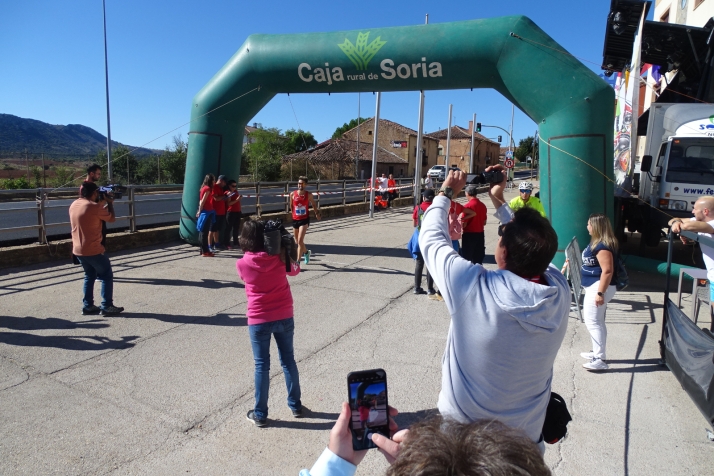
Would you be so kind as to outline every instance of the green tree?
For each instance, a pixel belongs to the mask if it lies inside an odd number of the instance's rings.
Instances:
[[[160,158],[160,183],[180,184],[184,183],[188,146],[188,142],[183,140],[181,135],[173,136],[173,145],[166,147]]]
[[[310,149],[317,145],[317,142],[312,133],[308,131],[290,129],[285,132],[285,137],[287,138],[286,149],[286,154],[290,154]]]
[[[80,181],[74,179],[82,175],[81,173],[77,174],[75,170],[69,167],[65,166],[55,166],[54,168],[55,176],[53,181],[52,179],[52,186],[57,188],[62,187],[77,187],[80,185]]]
[[[138,162],[135,156],[131,153],[129,148],[123,145],[120,145],[112,150],[112,164],[113,182],[118,183],[133,183],[137,181],[136,178],[138,166]],[[95,158],[95,162],[99,164],[107,164],[107,158],[106,150],[102,150]]]
[[[276,128],[271,128],[267,129],[259,129],[251,133],[252,143],[246,145],[245,150],[246,166],[249,173],[253,175],[255,181],[276,181],[280,180],[281,174],[282,156],[289,153],[289,148],[290,140],[280,135],[280,130]]]
[[[0,188],[5,189],[11,190],[20,189],[28,189],[32,187],[25,176],[21,176],[15,179],[10,178],[0,181]]]
[[[34,165],[30,167],[30,171],[32,175],[33,181],[33,186],[36,188],[40,188],[43,186],[42,181],[42,169],[39,167]]]
[[[533,147],[534,137],[530,136],[520,140],[517,148],[515,149],[514,154],[515,159],[521,162],[525,162],[527,156],[531,154]]]
[[[339,127],[335,131],[332,136],[333,139],[337,139],[341,138],[344,133],[358,126],[358,120],[360,124],[366,121],[367,119],[359,117],[361,118],[355,118]]]

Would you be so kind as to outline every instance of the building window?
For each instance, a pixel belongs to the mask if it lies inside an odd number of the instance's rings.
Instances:
[[[372,130],[369,130],[368,133],[368,135],[372,135]]]
[[[444,150],[443,146],[439,145],[441,146],[438,146],[438,155],[443,156],[444,154]]]

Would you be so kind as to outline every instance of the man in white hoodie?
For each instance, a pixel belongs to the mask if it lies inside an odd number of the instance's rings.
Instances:
[[[451,245],[447,218],[451,196],[456,197],[466,183],[465,173],[450,171],[440,191],[423,217],[419,242],[425,262],[441,291],[451,315],[451,322],[442,363],[442,388],[439,396],[438,407],[442,415],[463,422],[485,419],[493,419],[522,430],[544,450],[541,433],[550,396],[554,361],[566,331],[570,304],[570,294],[566,280],[557,268],[549,263],[557,250],[557,235],[547,219],[527,207],[514,213],[502,197],[507,180],[492,185],[490,195],[496,210],[495,216],[502,223],[494,252],[498,270],[491,271],[461,258]],[[486,170],[499,170],[502,166],[498,165]]]

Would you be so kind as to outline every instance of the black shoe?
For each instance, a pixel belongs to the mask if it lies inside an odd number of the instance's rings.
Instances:
[[[416,288],[413,290],[413,294],[418,295],[422,294],[426,294],[426,293],[423,289],[423,288],[418,287],[420,288]]]
[[[303,409],[301,408],[297,410],[291,409],[293,417],[297,418],[301,418],[303,415]]]
[[[246,416],[247,420],[254,424],[255,426],[260,428],[268,426],[267,425],[267,420],[265,419],[259,419],[255,414],[254,410],[249,410]]]
[[[99,314],[101,310],[98,306],[92,305],[91,306],[85,307],[82,310],[82,315],[97,315]]]
[[[430,297],[431,296],[436,294],[436,291],[432,289],[428,290],[427,289],[427,293]]]
[[[122,312],[123,312],[124,308],[122,307],[118,307],[113,305],[111,306],[107,306],[106,308],[102,308],[101,311],[102,316],[106,316],[118,314]]]

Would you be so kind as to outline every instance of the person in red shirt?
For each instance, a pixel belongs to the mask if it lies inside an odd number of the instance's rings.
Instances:
[[[241,227],[241,220],[242,216],[241,209],[241,196],[237,189],[237,184],[235,180],[229,180],[227,183],[227,198],[226,207],[227,205],[225,240],[224,245],[227,249],[232,249],[230,244],[231,236],[233,239],[233,247],[239,247],[239,235]]]
[[[393,176],[393,174],[389,174],[388,181],[387,179],[388,197],[388,203],[390,207],[392,202],[396,196],[396,182]]]
[[[487,210],[485,204],[476,197],[477,189],[476,185],[469,185],[465,190],[466,197],[470,200],[465,205],[465,209],[473,212],[471,218],[465,219],[465,224],[463,228],[462,241],[462,246],[460,254],[463,258],[475,264],[482,264],[485,256],[485,246],[484,229],[487,219]]]
[[[295,240],[298,245],[298,257],[303,257],[305,264],[309,264],[310,252],[306,247],[304,240],[310,222],[309,215],[309,206],[311,205],[315,211],[316,220],[321,220],[321,213],[314,201],[312,194],[306,191],[306,187],[308,179],[304,176],[300,176],[298,180],[298,189],[290,193],[290,203],[292,214],[292,221]]]
[[[221,236],[225,228],[226,222],[227,204],[226,185],[226,178],[224,175],[220,175],[215,183],[213,187],[212,195],[214,203],[214,207],[216,215],[216,219],[210,230],[213,236],[213,252],[226,249],[222,244],[223,242]]]
[[[199,206],[196,214],[197,222],[197,230],[199,233],[199,239],[201,243],[200,252],[203,257],[212,257],[215,255],[211,250],[213,243],[213,235],[210,231],[212,225],[215,220],[215,214],[213,197],[212,193],[215,180],[214,174],[206,174],[199,193]]]

